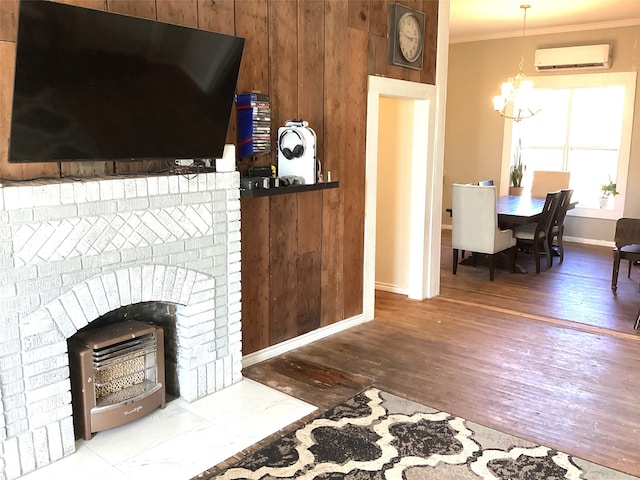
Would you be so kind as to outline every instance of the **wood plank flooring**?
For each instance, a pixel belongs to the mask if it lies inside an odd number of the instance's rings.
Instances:
[[[488,267],[475,267],[460,265],[455,276],[452,273],[451,230],[444,230],[442,234],[441,267],[441,296],[450,299],[478,304],[541,317],[567,321],[624,333],[634,333],[632,320],[640,308],[640,268],[633,267],[631,279],[627,278],[627,261],[623,262],[619,278],[617,296],[611,292],[612,248],[565,242],[565,261],[559,265],[559,258],[555,258],[551,269],[545,270],[546,262],[542,260],[540,274],[535,274],[535,263],[533,255],[518,254],[517,262],[531,273],[524,274],[512,274],[508,271],[496,269],[495,282],[488,282]]]
[[[382,292],[376,293],[376,319],[245,369],[244,375],[318,406],[321,412],[371,385],[483,424],[566,452],[636,476],[640,476],[640,334],[634,331],[632,318],[640,305],[640,268],[634,267],[631,280],[621,275],[617,297],[610,290],[611,248],[569,244],[564,264],[543,272],[524,275],[498,271],[494,282],[489,282],[486,267],[460,267],[456,276],[451,275],[450,231],[443,231],[441,296],[425,301],[412,301],[401,295]],[[521,257],[522,264],[533,270],[529,259]]]

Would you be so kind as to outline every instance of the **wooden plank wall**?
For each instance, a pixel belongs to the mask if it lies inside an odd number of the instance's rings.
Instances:
[[[272,153],[252,161],[240,161],[239,168],[244,174],[249,166],[276,164],[275,145],[278,126],[293,118],[305,118],[318,135],[317,154],[324,171],[340,182],[340,189],[318,192],[242,200],[243,322],[243,351],[247,354],[293,337],[362,313],[367,75],[378,75],[434,85],[435,75],[438,0],[403,0],[399,2],[427,13],[427,31],[423,71],[416,71],[387,65],[388,9],[393,0],[64,0],[68,3],[242,36],[246,40],[237,91],[260,91],[270,95],[272,110]],[[0,179],[27,179],[42,176],[85,176],[156,171],[164,167],[162,162],[83,162],[28,164],[8,164],[7,155],[13,79],[18,0],[0,0]],[[233,114],[226,141],[235,143],[235,118]]]

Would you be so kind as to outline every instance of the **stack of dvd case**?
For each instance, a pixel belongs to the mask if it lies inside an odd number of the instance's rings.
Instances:
[[[270,152],[271,148],[271,110],[268,95],[257,93],[238,93],[236,96],[238,147],[239,158],[256,157]]]

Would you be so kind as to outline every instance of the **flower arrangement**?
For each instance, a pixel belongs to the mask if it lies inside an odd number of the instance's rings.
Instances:
[[[601,189],[603,198],[606,198],[614,196],[618,194],[617,187],[616,183],[613,182],[610,176],[609,177],[609,182],[601,185]]]
[[[519,139],[517,149],[514,155],[514,162],[511,167],[510,176],[511,186],[514,187],[521,188],[524,171],[526,168],[521,159],[521,143]]]

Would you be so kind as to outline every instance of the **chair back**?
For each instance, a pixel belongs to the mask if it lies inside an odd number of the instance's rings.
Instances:
[[[534,197],[544,198],[548,192],[554,192],[563,189],[569,189],[570,172],[562,171],[533,171],[533,179],[531,191],[531,196]]]
[[[452,188],[452,248],[482,253],[494,253],[495,243],[495,236],[497,229],[496,186],[482,186],[454,184]]]
[[[560,200],[560,191],[547,193],[544,206],[541,214],[538,220],[534,238],[539,239],[542,232],[547,236],[549,235],[552,227],[555,216]]]
[[[563,225],[565,220],[567,211],[570,204],[570,202],[573,191],[572,189],[561,189],[558,204],[553,222],[552,227],[559,226]]]
[[[640,219],[624,217],[617,220],[614,238],[616,246],[619,249],[627,245],[640,244]]]

